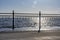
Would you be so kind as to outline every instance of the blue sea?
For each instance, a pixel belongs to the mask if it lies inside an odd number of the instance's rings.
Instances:
[[[15,27],[14,30],[17,31],[35,31],[39,30],[39,18],[37,17],[32,18],[26,17],[23,17],[19,18],[14,18],[14,26]],[[59,17],[55,18],[57,17],[41,17],[41,30],[60,30],[60,18]],[[12,31],[12,26],[13,20],[12,22],[13,19],[11,18],[0,18],[0,31]]]

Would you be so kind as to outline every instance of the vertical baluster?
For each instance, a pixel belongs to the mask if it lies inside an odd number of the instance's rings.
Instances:
[[[41,11],[39,11],[39,28],[38,32],[40,32],[41,26]]]
[[[13,15],[13,19],[12,24],[12,28],[14,31],[14,10],[12,11],[13,13],[12,12]]]

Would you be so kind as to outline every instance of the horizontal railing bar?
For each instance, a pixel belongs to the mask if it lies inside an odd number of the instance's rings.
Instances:
[[[13,13],[16,14],[39,14],[37,13]],[[11,13],[0,13],[1,14],[13,14]]]
[[[37,13],[13,13],[16,14],[39,14]],[[60,14],[40,14],[43,15],[60,15]],[[1,14],[13,14],[11,13],[0,13]]]
[[[40,16],[43,17],[60,17],[60,16]]]
[[[47,13],[43,14],[41,12],[41,15],[60,15],[60,14],[45,14]]]
[[[21,17],[40,17],[38,16],[18,16]]]

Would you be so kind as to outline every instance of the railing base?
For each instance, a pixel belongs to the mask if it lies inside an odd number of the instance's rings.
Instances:
[[[38,33],[40,33],[40,30],[38,30]]]

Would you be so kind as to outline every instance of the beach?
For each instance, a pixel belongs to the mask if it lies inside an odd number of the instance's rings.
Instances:
[[[60,30],[51,31],[53,30],[49,31],[42,31],[38,33],[38,31],[18,31],[6,32],[0,32],[0,40],[60,40]]]

